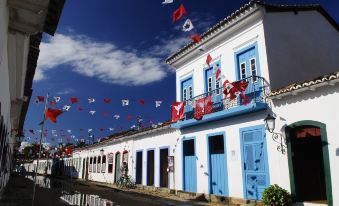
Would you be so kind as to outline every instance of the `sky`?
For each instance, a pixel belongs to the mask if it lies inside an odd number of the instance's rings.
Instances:
[[[161,123],[170,119],[170,106],[175,100],[175,70],[163,62],[168,56],[190,42],[189,35],[193,33],[182,32],[181,27],[186,18],[190,18],[195,28],[193,32],[202,33],[249,1],[245,0],[174,0],[173,4],[161,5],[162,0],[102,0],[98,1],[86,0],[77,1],[73,0],[67,0],[64,7],[55,37],[44,35],[41,44],[37,70],[34,78],[33,93],[24,127],[27,141],[32,142],[38,141],[39,134],[35,131],[42,129],[39,125],[43,118],[44,104],[35,104],[36,96],[44,96],[48,93],[51,98],[56,97],[62,98],[55,107],[61,108],[65,105],[71,105],[70,109],[59,116],[56,123],[46,122],[47,135],[43,140],[52,144],[75,142],[83,140],[88,144],[88,129],[93,129],[92,136],[95,141],[114,133],[129,129],[137,123],[137,116],[141,116],[143,126]],[[287,4],[320,3],[334,19],[339,23],[339,3],[334,0],[269,0],[265,2]],[[188,14],[180,22],[173,23],[171,17],[174,10],[178,8],[181,3],[185,6]],[[129,106],[122,106],[122,99],[130,100]],[[72,97],[78,98],[79,102],[75,104],[69,103]],[[92,104],[88,104],[88,98],[95,98],[96,102]],[[161,106],[156,108],[155,101],[162,101]],[[108,98],[112,101],[108,104],[102,100]],[[90,110],[97,111],[94,115],[89,115]],[[51,134],[51,130],[56,130],[56,136]],[[120,119],[115,119],[113,115],[119,115]],[[139,100],[143,100],[145,104],[140,104]],[[28,130],[35,130],[34,135]],[[85,110],[78,111],[79,106]],[[107,128],[114,128],[113,132]]]

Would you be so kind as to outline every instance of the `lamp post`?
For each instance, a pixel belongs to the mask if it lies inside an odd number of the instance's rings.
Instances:
[[[284,136],[280,133],[276,133],[274,132],[275,126],[275,122],[276,118],[275,117],[268,114],[264,120],[267,132],[268,130],[272,135],[272,137],[273,141],[277,142],[279,145],[277,146],[277,150],[283,154],[287,153],[286,152],[286,140]]]

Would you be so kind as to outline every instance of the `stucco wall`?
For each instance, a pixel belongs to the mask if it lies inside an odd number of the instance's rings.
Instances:
[[[269,70],[270,80],[272,88],[276,89],[290,84],[304,81],[339,70],[339,33],[318,11],[301,11],[296,14],[293,12],[284,12],[266,13],[264,19],[264,25],[265,37]]]
[[[337,175],[339,171],[338,156],[336,153],[339,149],[339,140],[338,138],[339,134],[338,130],[339,120],[339,112],[337,108],[339,100],[339,85],[334,86],[328,86],[319,88],[315,91],[308,91],[294,96],[290,96],[277,100],[273,100],[274,107],[273,111],[277,114],[276,127],[278,132],[284,133],[285,127],[299,121],[310,120],[320,122],[326,125],[326,129],[328,144],[329,155],[333,198],[333,205],[339,205],[339,184],[339,176]],[[287,175],[282,175],[281,178],[282,182],[290,183],[287,174],[289,174],[288,167],[283,167],[281,172]]]

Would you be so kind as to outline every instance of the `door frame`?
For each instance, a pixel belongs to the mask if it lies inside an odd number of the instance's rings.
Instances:
[[[167,149],[168,153],[168,156],[170,156],[170,146],[162,146],[164,147],[159,147],[159,187],[161,187],[161,177],[160,173],[161,169],[161,150],[163,149]],[[171,187],[170,186],[170,174],[169,171],[167,175],[168,183],[167,188]]]
[[[135,181],[136,183],[137,175],[137,169],[138,161],[137,156],[138,152],[141,152],[141,158],[142,156],[141,165],[141,185],[143,185],[143,149],[139,150],[136,150],[135,156],[136,156],[135,158],[136,162],[135,167],[136,165],[135,170]]]
[[[121,158],[122,160],[121,155],[122,153],[119,151],[117,151],[114,156],[114,167],[115,165],[114,170],[114,183],[115,183],[117,182],[119,177],[118,178],[116,173],[117,169],[117,155],[120,155],[119,159],[118,163],[119,161],[119,166],[118,171],[120,170],[121,164]]]
[[[265,167],[265,172],[266,176],[267,186],[270,186],[270,175],[269,168],[268,157],[266,136],[266,129],[265,125],[261,124],[261,125],[250,126],[241,128],[239,129],[240,143],[240,149],[241,155],[240,153],[241,159],[242,178],[243,182],[243,195],[247,200],[246,183],[246,179],[244,167],[244,143],[242,133],[246,131],[254,130],[258,130],[261,129],[263,133],[264,137],[263,136],[264,150],[265,157],[264,155]]]
[[[197,157],[196,142],[196,138],[195,136],[187,137],[183,136],[182,141],[181,139],[182,149],[182,181],[183,179],[182,184],[182,190],[185,191],[186,191],[185,188],[185,169],[184,152],[184,141],[190,140],[194,140],[194,154],[195,158]],[[196,185],[197,183],[197,167],[195,167],[196,173]],[[196,191],[194,192],[197,192],[197,187],[196,189],[195,187]]]
[[[302,120],[289,125],[285,127],[285,132],[287,143],[287,152],[288,158],[289,172],[290,180],[291,194],[296,195],[295,190],[294,172],[292,158],[291,135],[290,133],[292,129],[303,126],[315,126],[320,128],[321,138],[322,144],[323,160],[324,166],[325,184],[327,200],[327,204],[330,206],[334,205],[333,204],[332,190],[331,175],[330,168],[329,153],[327,137],[326,124],[319,122],[311,120]]]
[[[208,186],[209,194],[213,194],[210,192],[212,191],[211,182],[211,172],[210,155],[210,148],[209,139],[214,136],[222,135],[223,137],[224,143],[224,147],[225,163],[225,172],[226,188],[224,197],[225,196],[229,196],[229,192],[228,175],[227,158],[226,140],[226,135],[224,131],[220,132],[212,133],[206,135],[207,145],[207,157],[208,175],[209,173],[208,180]]]
[[[146,150],[146,186],[152,186],[152,185],[148,185],[148,174],[149,176],[148,172],[149,168],[148,169],[149,165],[149,158],[148,153],[149,151],[153,151],[153,182],[153,186],[155,186],[155,181],[156,167],[155,162],[156,164],[156,159],[155,159],[156,157],[155,148],[150,148]]]

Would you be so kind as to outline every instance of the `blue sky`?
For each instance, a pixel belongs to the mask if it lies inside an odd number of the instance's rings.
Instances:
[[[33,94],[27,115],[24,129],[40,130],[38,123],[42,121],[43,105],[34,103],[36,96],[48,93],[52,96],[60,96],[61,100],[57,106],[71,105],[71,109],[60,116],[56,125],[47,120],[46,128],[48,132],[47,141],[57,144],[62,139],[65,144],[68,138],[72,141],[83,138],[87,140],[88,134],[87,129],[92,128],[95,139],[112,134],[107,128],[115,128],[115,132],[128,129],[136,123],[136,116],[141,115],[145,126],[151,121],[156,124],[170,119],[170,105],[175,99],[175,74],[173,69],[164,64],[164,60],[172,53],[190,41],[187,34],[180,30],[183,21],[173,24],[171,20],[172,12],[183,2],[197,32],[201,33],[249,1],[243,0],[234,1],[216,0],[211,1],[203,0],[174,0],[173,4],[161,5],[162,0],[149,0],[145,1],[135,0],[106,0],[94,1],[88,0],[76,1],[68,0],[65,5],[55,37],[44,36],[33,88]],[[301,0],[297,1],[287,0],[268,0],[272,3],[320,3],[338,23],[339,17],[339,7],[335,0]],[[69,101],[70,97],[78,97],[80,102],[72,106]],[[121,99],[127,99],[131,101],[129,106],[122,108]],[[104,97],[109,97],[112,101],[109,105],[103,102]],[[96,98],[96,104],[88,104],[88,98]],[[30,141],[34,141],[36,136],[26,132],[26,137],[31,137]],[[155,108],[155,100],[163,101],[160,107]],[[58,130],[56,138],[51,135],[51,130]],[[96,115],[89,115],[88,110],[96,110]],[[137,104],[140,99],[145,100],[145,105]],[[113,114],[119,114],[121,119],[115,120]],[[84,111],[75,110],[77,106],[84,107]],[[131,115],[133,120],[127,121],[127,115]],[[102,116],[102,112],[108,112],[108,117]],[[71,134],[65,130],[71,130]],[[99,130],[104,127],[104,131]],[[61,128],[65,132],[60,132]],[[69,137],[74,134],[74,138]]]

